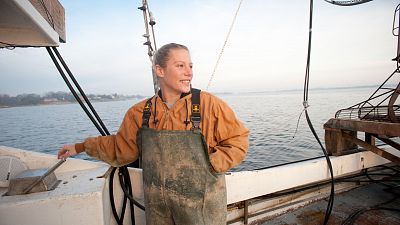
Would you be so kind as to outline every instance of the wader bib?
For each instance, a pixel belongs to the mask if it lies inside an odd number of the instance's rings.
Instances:
[[[176,131],[164,130],[158,131],[148,128],[148,120],[144,121],[143,126],[139,131],[138,142],[140,149],[143,178],[146,221],[146,225],[221,225],[226,224],[226,218],[227,214],[226,205],[226,195],[225,178],[224,174],[216,174],[212,172],[212,168],[210,162],[206,144],[197,124],[193,123],[194,129],[187,131]],[[144,118],[147,112],[144,112]]]

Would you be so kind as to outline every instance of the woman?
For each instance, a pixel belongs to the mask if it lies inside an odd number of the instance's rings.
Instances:
[[[248,130],[236,117],[234,113],[226,103],[209,93],[190,88],[193,75],[191,58],[187,47],[179,44],[171,43],[159,48],[154,57],[154,69],[158,77],[161,90],[154,96],[135,105],[128,110],[116,135],[94,137],[88,138],[82,143],[64,146],[58,153],[59,158],[72,156],[84,151],[91,156],[117,167],[131,163],[139,158],[143,169],[143,177],[147,225],[158,224],[171,224],[189,225],[194,224],[209,225],[213,224],[217,225],[226,224],[226,196],[224,172],[239,164],[245,157],[248,147]]]

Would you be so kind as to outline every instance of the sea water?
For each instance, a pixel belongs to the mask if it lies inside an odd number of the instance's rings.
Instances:
[[[233,109],[238,117],[250,130],[250,145],[248,153],[244,161],[232,171],[252,170],[315,157],[324,156],[321,148],[308,127],[303,110],[303,91],[298,91],[280,91],[274,92],[217,94],[217,96],[227,102]],[[56,155],[59,148],[64,145],[83,141],[86,137],[99,135],[98,131],[78,104],[66,104],[62,105],[49,105],[6,108],[0,109],[0,145],[47,153]],[[324,135],[323,124],[334,117],[336,111],[350,106],[367,99],[374,91],[375,87],[366,87],[364,88],[353,88],[310,90],[308,102],[309,106],[307,110],[313,125],[322,143],[324,143]],[[110,132],[115,133],[119,127],[126,111],[134,104],[143,99],[132,99],[122,101],[96,102],[92,104]],[[81,154],[75,157],[86,159],[91,159],[85,154]]]

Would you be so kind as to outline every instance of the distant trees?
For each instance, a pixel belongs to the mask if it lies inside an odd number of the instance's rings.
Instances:
[[[10,106],[29,105],[35,105],[40,103],[41,101],[41,96],[36,94],[21,94],[14,97],[12,97],[8,95],[0,95],[0,106]]]
[[[41,102],[41,98],[40,95],[34,94],[22,94],[17,96],[16,99],[17,104],[24,105],[35,105],[40,103]]]
[[[44,95],[43,99],[57,99],[59,101],[75,102],[76,100],[72,94],[73,93],[68,93],[59,91],[57,92],[49,92]]]
[[[11,106],[11,103],[12,101],[10,96],[5,94],[0,94],[0,105],[9,106]]]
[[[0,94],[0,107],[9,107],[29,105],[47,104],[62,103],[72,103],[77,101],[71,93],[64,92],[58,91],[60,92],[49,92],[41,96],[37,94],[21,94],[14,97],[10,96],[6,94]],[[101,101],[120,100],[132,98],[143,98],[143,96],[139,95],[126,96],[122,95],[115,94],[107,95],[103,94],[99,95],[91,94],[86,95],[90,100],[97,101]]]

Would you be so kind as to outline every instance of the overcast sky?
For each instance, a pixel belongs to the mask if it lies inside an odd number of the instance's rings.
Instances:
[[[116,1],[96,0],[59,0],[65,9],[67,41],[58,48],[60,52],[86,93],[103,94],[117,93],[151,95],[153,91],[150,62],[147,56],[147,48],[141,44],[146,40],[142,36],[145,31],[142,12],[136,8],[142,4],[140,0],[122,0]],[[309,13],[309,1],[277,0],[244,0],[223,55],[209,90],[213,92],[245,92],[296,89],[302,89],[306,63]],[[391,0],[377,0],[361,5],[349,7],[340,7],[329,4],[322,0],[314,0],[312,53],[311,58],[310,88],[331,87],[342,87],[380,84],[395,68],[395,63],[390,60],[396,56],[397,38],[392,35],[393,13],[399,1]],[[209,80],[240,0],[176,0],[172,1],[158,0],[149,0],[149,6],[156,19],[155,33],[158,47],[171,41],[187,45],[190,49],[194,66],[194,86],[204,90]],[[49,91],[68,91],[44,47],[10,50],[0,49],[0,93],[12,94],[31,93],[43,94]]]

